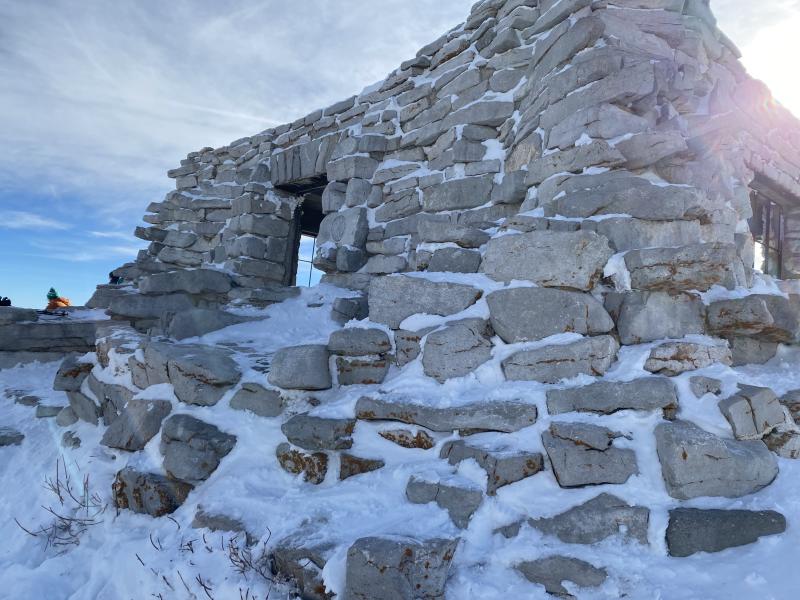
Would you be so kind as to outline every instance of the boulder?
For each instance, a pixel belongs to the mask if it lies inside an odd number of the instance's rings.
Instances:
[[[598,336],[560,345],[552,345],[530,350],[523,350],[512,355],[503,361],[502,366],[507,379],[513,381],[537,381],[543,383],[554,383],[580,375],[603,376],[615,360],[619,345],[612,336]]]
[[[331,388],[332,382],[329,365],[329,354],[326,345],[304,345],[285,348],[277,351],[272,358],[268,379],[270,384],[285,389],[312,390],[323,390]]]
[[[455,407],[435,408],[403,396],[395,395],[387,395],[376,398],[361,397],[356,404],[356,415],[357,419],[373,421],[378,420],[396,421],[421,426],[432,431],[450,433],[456,430],[463,430],[472,432],[482,431],[513,432],[535,424],[537,417],[537,409],[535,404],[512,400],[489,400]]]
[[[397,429],[395,430],[388,430],[380,431],[379,435],[385,439],[405,448],[427,450],[434,447],[435,443],[434,439],[427,433],[423,430],[419,430],[415,433],[405,429]]]
[[[386,465],[382,459],[369,459],[356,456],[349,453],[344,452],[340,454],[340,464],[339,479],[344,480],[354,476],[374,471],[379,469]]]
[[[525,287],[499,290],[487,296],[492,328],[507,343],[513,343],[540,340],[559,333],[572,332],[584,335],[593,335],[607,333],[614,328],[614,322],[599,301],[588,294],[548,288],[535,288]]]
[[[413,538],[397,537],[387,538],[369,537],[359,539],[350,547],[347,553],[345,588],[342,600],[442,600],[445,596],[445,588],[450,566],[459,540],[435,539],[421,541]]]
[[[388,373],[390,365],[389,360],[386,356],[378,355],[373,356],[360,356],[356,357],[348,356],[336,356],[335,360],[335,364],[337,372],[337,381],[340,386],[358,385],[366,385],[379,384],[383,382]]]
[[[683,508],[669,510],[669,522],[666,534],[667,547],[670,555],[676,557],[685,557],[700,552],[719,552],[728,548],[742,546],[756,542],[761,537],[783,533],[786,529],[786,519],[781,513],[771,511],[726,510]]]
[[[632,250],[623,255],[631,280],[631,287],[637,290],[660,291],[676,291],[693,290],[706,291],[713,286],[724,282],[737,255],[735,244],[709,243],[689,245],[675,248],[651,248]]]
[[[600,381],[583,387],[563,389],[552,389],[547,391],[547,402],[548,412],[552,415],[576,411],[609,414],[622,410],[639,410],[644,411],[663,410],[667,417],[673,418],[678,408],[678,396],[674,385],[668,378],[656,377],[646,377],[627,382]]]
[[[532,476],[542,471],[544,467],[543,454],[536,452],[518,452],[511,450],[488,450],[471,445],[462,440],[454,440],[444,444],[440,453],[440,458],[445,459],[452,465],[457,465],[465,459],[474,459],[486,472],[488,477],[486,494],[491,496],[495,495],[499,488]]]
[[[685,500],[702,496],[718,496],[734,498],[753,493],[769,485],[778,474],[778,466],[774,456],[762,441],[737,441],[720,438],[687,421],[658,424],[655,431],[657,451],[668,493],[674,498]]]
[[[0,427],[0,447],[16,445],[20,445],[26,436],[18,431],[8,427]]]
[[[442,383],[446,380],[467,375],[472,372],[491,358],[492,343],[488,340],[490,334],[487,322],[480,319],[466,319],[461,321],[451,322],[447,326],[428,335],[425,343],[422,362],[425,374]]]
[[[548,593],[564,598],[576,598],[564,587],[562,582],[567,581],[571,582],[582,588],[602,586],[607,577],[606,569],[596,567],[589,563],[575,558],[560,556],[551,556],[545,558],[519,563],[515,567],[527,579],[532,582],[543,586]]]
[[[369,297],[369,317],[374,322],[383,324],[396,330],[406,318],[415,314],[425,314],[448,316],[458,313],[475,303],[481,296],[482,292],[476,288],[467,285],[443,282],[433,282],[421,278],[401,275],[374,278],[370,284]]]
[[[356,421],[352,419],[338,419],[317,417],[306,414],[301,414],[293,417],[281,426],[281,430],[292,444],[309,451],[336,450],[348,449],[352,447],[353,441],[351,437],[355,427]]]
[[[770,388],[759,387],[746,385],[739,385],[739,389],[736,394],[720,401],[719,408],[730,424],[736,439],[741,440],[754,440],[761,439],[781,425],[789,425],[784,409],[777,396]]]
[[[594,425],[579,423],[553,422],[548,430],[542,434],[542,441],[551,463],[556,478],[560,486],[566,488],[609,483],[625,483],[630,477],[638,472],[635,452],[630,449],[622,449],[612,446],[613,442],[624,434]]]
[[[248,319],[220,310],[196,308],[184,311],[175,315],[170,322],[167,332],[169,336],[178,340],[201,336],[234,325],[246,322]]]
[[[764,341],[782,343],[791,343],[800,337],[800,315],[796,307],[786,298],[782,296],[753,294],[742,298],[712,302],[708,308],[708,317],[709,329],[717,335],[728,337],[744,336],[757,338]]]
[[[153,274],[142,278],[138,283],[140,293],[154,295],[174,294],[178,292],[190,294],[226,294],[231,288],[231,276],[224,272],[212,269],[182,269],[180,270]]]
[[[412,504],[426,504],[434,502],[441,508],[446,511],[455,525],[462,529],[466,529],[473,514],[481,505],[483,498],[483,492],[472,484],[461,480],[450,482],[431,482],[411,476],[406,489],[406,497]]]
[[[665,292],[629,292],[627,293],[611,293],[606,296],[605,306],[616,322],[621,344],[632,345],[666,339],[679,339],[691,334],[703,334],[705,330],[705,306],[699,297],[687,294],[669,294]]]
[[[158,474],[141,472],[127,466],[117,473],[112,488],[114,505],[119,509],[128,509],[134,512],[158,517],[173,513],[182,505],[194,487],[189,483],[168,478]]]
[[[311,454],[303,452],[293,447],[288,443],[281,443],[276,450],[276,457],[281,467],[286,471],[292,474],[298,475],[303,474],[304,480],[309,483],[316,485],[321,484],[324,480],[327,473],[328,463],[328,457],[325,453],[319,452]]]
[[[730,366],[732,362],[730,348],[726,345],[714,345],[691,342],[667,342],[652,349],[644,366],[645,370],[655,374],[665,375],[671,377],[689,371],[705,368],[717,363]]]
[[[623,500],[610,494],[604,493],[584,503],[552,517],[527,520],[528,524],[545,534],[554,536],[564,543],[583,544],[595,544],[612,536],[619,535],[625,540],[635,541],[644,545],[648,544],[649,509],[642,506],[631,506]]]
[[[593,232],[586,231],[564,232],[545,230],[521,234],[496,237],[488,242],[480,271],[497,281],[526,280],[545,287],[566,287],[584,291],[590,290],[601,277],[603,269],[613,253],[606,238]]]
[[[343,356],[358,356],[386,354],[391,351],[392,347],[388,334],[382,329],[345,328],[332,333],[327,346],[330,353]]]
[[[160,446],[160,451],[164,458],[164,468],[170,477],[196,484],[205,480],[216,470],[220,462],[233,448],[236,442],[236,436],[223,432],[215,426],[185,414],[170,416],[163,424]]]
[[[71,354],[65,358],[58,370],[53,385],[53,389],[57,391],[79,391],[81,385],[93,368],[93,364],[89,362],[79,362],[79,355]]]
[[[168,416],[172,409],[171,402],[164,400],[143,400],[131,399],[126,404],[119,415],[112,423],[105,432],[100,443],[106,446],[131,452],[142,450],[147,444],[159,431],[163,420]]]
[[[236,392],[230,402],[230,407],[235,410],[247,410],[261,417],[275,417],[280,415],[283,410],[283,400],[281,396],[278,392],[266,388],[254,382],[248,382],[243,384],[240,390]]]

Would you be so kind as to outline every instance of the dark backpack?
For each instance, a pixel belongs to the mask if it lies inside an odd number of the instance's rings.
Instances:
[[[6,297],[2,297],[1,299],[0,297],[0,306],[10,307],[12,305],[10,299]]]

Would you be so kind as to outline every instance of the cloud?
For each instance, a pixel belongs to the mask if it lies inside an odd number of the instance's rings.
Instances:
[[[12,210],[0,210],[0,228],[20,230],[32,229],[39,230],[45,229],[54,230],[65,230],[70,228],[70,225],[65,223],[44,217],[31,212]]]
[[[770,0],[762,2],[756,2],[745,0],[711,0],[711,8],[718,21],[718,27],[740,47],[744,47],[755,39],[759,32],[764,29],[780,23],[784,20],[800,12],[800,0]]]

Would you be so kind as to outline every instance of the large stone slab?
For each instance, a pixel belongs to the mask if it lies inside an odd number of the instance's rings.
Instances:
[[[606,238],[590,231],[564,232],[546,230],[514,235],[506,235],[494,238],[487,243],[481,271],[497,281],[525,280],[547,287],[566,287],[587,291],[601,278],[603,269],[613,253]]]
[[[596,567],[589,563],[575,558],[563,556],[550,556],[550,557],[519,563],[515,568],[523,574],[529,581],[543,586],[548,593],[564,598],[575,598],[563,585],[563,581],[569,581],[582,588],[596,587],[602,585],[608,576],[605,569]]]
[[[668,417],[673,417],[678,408],[678,396],[674,385],[668,378],[654,377],[646,377],[627,382],[600,381],[583,387],[563,389],[552,389],[547,391],[547,405],[549,414],[558,414],[576,411],[609,414],[622,410],[635,410],[644,411],[663,410]]]
[[[128,318],[145,320],[150,319],[158,319],[170,314],[176,314],[194,308],[194,304],[189,295],[184,293],[177,293],[154,296],[147,296],[137,293],[129,293],[112,298],[109,308],[109,312],[114,315]]]
[[[83,354],[94,350],[97,335],[96,330],[98,322],[92,321],[73,321],[66,318],[59,320],[28,322],[15,322],[5,325],[0,325],[0,349],[4,353],[25,353],[29,352],[34,354],[41,353],[44,361],[46,353],[49,357],[53,353],[78,353]]]
[[[669,554],[676,557],[685,557],[700,552],[719,552],[728,548],[742,546],[756,542],[761,537],[783,533],[787,526],[785,516],[775,511],[725,510],[705,510],[689,508],[678,508],[669,511],[669,523],[667,528],[666,537]]]
[[[104,434],[100,443],[106,446],[131,452],[142,450],[147,444],[159,431],[163,420],[168,416],[172,409],[171,402],[163,400],[139,400],[133,399],[128,401],[117,418],[113,421]]]
[[[434,502],[441,508],[446,511],[455,525],[462,529],[466,529],[473,514],[481,505],[483,498],[483,492],[473,484],[465,482],[461,484],[454,482],[427,481],[413,476],[407,484],[406,497],[412,504],[426,504]]]
[[[490,333],[487,322],[480,319],[467,319],[449,324],[444,328],[429,334],[425,343],[422,362],[425,374],[442,383],[448,379],[465,376],[472,372],[491,358],[492,343],[488,340]]]
[[[578,423],[554,422],[547,431],[542,434],[542,441],[551,463],[556,478],[560,486],[566,488],[611,483],[622,484],[638,471],[635,452],[630,449],[621,449],[613,446],[613,441],[623,435],[600,426]]]
[[[532,476],[542,471],[544,467],[543,454],[536,452],[521,452],[510,449],[504,450],[488,450],[472,445],[462,440],[456,440],[445,443],[441,450],[439,458],[446,459],[452,465],[457,465],[464,460],[473,459],[486,471],[488,476],[486,493],[491,496],[495,495],[499,488]]]
[[[342,600],[439,600],[445,598],[445,588],[450,566],[459,540],[433,539],[423,541],[411,538],[397,537],[387,538],[370,537],[357,540],[347,551],[346,582]]]
[[[6,325],[14,323],[30,322],[34,322],[38,320],[38,315],[34,309],[30,309],[7,306],[0,306],[0,325]]]
[[[370,283],[369,296],[369,315],[372,322],[382,323],[393,329],[398,329],[403,320],[415,314],[427,314],[443,316],[453,315],[469,307],[481,297],[482,292],[476,288],[467,285],[443,282],[433,282],[418,277],[400,276],[377,277]]]
[[[128,467],[118,472],[112,487],[114,503],[118,509],[128,509],[134,512],[158,517],[173,513],[182,505],[194,487],[189,483],[168,478],[157,474],[140,472]]]
[[[615,320],[621,343],[625,345],[631,345],[666,339],[679,339],[691,334],[703,334],[705,330],[705,306],[699,297],[687,294],[671,294],[664,292],[647,292],[635,291],[626,293],[611,293],[606,296],[605,306]]]
[[[607,333],[614,328],[614,322],[601,303],[588,294],[548,288],[530,288],[526,287],[500,290],[487,295],[492,327],[505,343],[535,341],[560,333],[571,332],[587,335]]]
[[[631,288],[640,290],[661,291],[681,291],[690,290],[707,291],[711,287],[725,281],[736,258],[736,248],[734,244],[709,243],[685,246],[677,248],[652,248],[633,250],[625,254],[624,259],[631,278]]]
[[[421,426],[436,432],[452,432],[457,430],[513,432],[535,424],[537,417],[537,409],[535,405],[518,401],[500,400],[488,400],[484,402],[468,404],[456,407],[436,408],[414,401],[410,398],[397,395],[389,395],[381,397],[361,397],[356,404],[356,415],[359,420],[379,420],[396,421]]]
[[[670,376],[676,376],[685,372],[705,368],[717,363],[725,365],[731,365],[731,353],[727,344],[720,345],[706,344],[691,342],[669,342],[653,348],[644,366],[646,370],[652,373]]]
[[[328,389],[332,386],[332,382],[329,364],[329,353],[326,345],[305,345],[286,348],[277,351],[272,359],[268,379],[270,384],[285,389],[310,390],[323,390]]]
[[[355,427],[356,421],[352,419],[338,419],[318,417],[306,414],[301,414],[293,417],[281,426],[281,430],[292,444],[309,451],[336,450],[348,449],[352,447],[353,441],[351,436]]]
[[[505,359],[502,364],[506,379],[514,381],[537,381],[543,383],[554,383],[580,375],[603,376],[615,360],[619,345],[612,336],[597,336],[562,345],[553,345],[531,350],[520,351]]]
[[[231,276],[224,272],[212,269],[183,269],[181,270],[153,274],[142,278],[138,284],[140,293],[156,295],[180,292],[191,294],[224,294],[231,290]]]
[[[719,406],[721,411],[730,424],[736,439],[743,440],[754,440],[761,439],[781,425],[789,425],[784,409],[777,396],[770,388],[759,387],[746,385],[740,385],[737,393],[719,402]]]
[[[215,426],[185,414],[177,414],[167,419],[163,425],[160,446],[160,451],[164,458],[164,468],[171,477],[196,484],[205,480],[215,471],[221,461],[233,448],[236,442],[236,436],[223,432]]]
[[[796,340],[800,334],[800,314],[787,298],[781,296],[756,294],[737,299],[712,302],[708,308],[709,329],[718,335],[727,337],[738,336],[752,336],[766,341],[786,343]]]
[[[762,441],[737,441],[720,438],[687,421],[659,424],[655,431],[658,454],[667,490],[672,497],[683,500],[704,496],[738,497],[753,493],[770,484],[778,474],[778,466],[774,456]]]

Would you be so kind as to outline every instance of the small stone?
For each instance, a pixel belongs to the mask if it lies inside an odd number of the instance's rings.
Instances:
[[[352,419],[337,419],[317,417],[306,414],[301,414],[293,417],[281,426],[281,430],[292,444],[309,451],[336,450],[342,450],[351,448],[353,443],[352,436],[356,421]]]
[[[342,386],[357,385],[372,385],[382,383],[388,373],[390,365],[387,357],[383,356],[361,356],[357,357],[343,356],[337,356],[335,360],[338,384]]]
[[[36,408],[36,412],[35,414],[36,418],[52,418],[58,416],[62,409],[69,407],[47,405],[39,404]]]
[[[75,449],[79,448],[81,445],[81,440],[75,433],[71,431],[66,431],[62,437],[62,446],[66,448]]]
[[[20,445],[25,437],[22,433],[14,429],[7,427],[0,427],[0,447],[15,445]]]
[[[603,376],[615,360],[619,345],[612,336],[597,336],[562,345],[552,345],[532,350],[523,350],[512,355],[503,361],[502,365],[506,378],[511,381],[535,381],[551,384],[583,374],[594,376]]]
[[[426,481],[413,476],[409,481],[406,490],[406,497],[413,504],[425,504],[434,502],[441,508],[447,511],[454,524],[461,529],[466,529],[472,516],[482,503],[484,493],[471,485],[450,485],[446,483]]]
[[[78,418],[71,406],[67,406],[62,408],[58,415],[56,417],[56,424],[62,427],[68,427],[72,425],[78,421]]]
[[[262,417],[275,417],[280,415],[283,410],[283,400],[281,396],[278,392],[266,388],[256,383],[248,382],[243,384],[241,389],[234,396],[230,402],[230,407],[235,410],[246,410]]]
[[[214,532],[218,531],[229,532],[239,534],[244,534],[245,539],[248,546],[254,546],[258,541],[255,537],[247,531],[245,525],[239,520],[220,514],[212,514],[207,512],[202,506],[198,506],[197,512],[190,526],[195,529],[207,529]]]
[[[700,552],[719,552],[726,549],[754,543],[761,537],[783,533],[786,529],[786,518],[776,511],[721,510],[709,509],[677,508],[669,511],[669,524],[667,528],[666,537],[669,554],[676,557],[685,557]]]
[[[171,402],[164,400],[140,400],[132,399],[125,405],[120,414],[107,429],[100,443],[106,446],[131,452],[142,450],[147,444],[160,430],[162,421],[168,416],[172,409]]]
[[[236,436],[223,432],[215,426],[185,414],[178,414],[170,417],[164,421],[161,437],[160,451],[164,458],[164,468],[170,477],[197,484],[207,479],[216,469],[221,461],[233,448],[236,442]]]
[[[79,391],[82,383],[94,366],[92,363],[80,362],[78,355],[69,355],[61,364],[55,378],[53,389],[57,391]]]
[[[673,377],[689,371],[705,368],[717,363],[725,365],[731,365],[731,353],[728,345],[712,345],[690,342],[668,342],[653,348],[644,366],[646,370],[652,373]]]
[[[775,431],[765,436],[763,440],[769,449],[780,457],[790,459],[796,459],[800,458],[800,431],[793,429]]]
[[[576,598],[563,586],[562,581],[569,581],[582,588],[602,586],[607,577],[607,573],[605,569],[595,567],[589,563],[575,558],[560,556],[551,556],[546,558],[520,563],[515,568],[523,574],[529,581],[543,586],[548,593],[565,598]]]
[[[386,354],[392,350],[391,342],[387,333],[381,329],[346,328],[338,330],[331,334],[328,344],[328,350],[333,354],[345,356],[358,356]]]
[[[378,459],[371,459],[363,458],[344,452],[340,454],[340,470],[339,477],[341,481],[351,477],[377,470],[385,466],[385,461]]]
[[[746,385],[740,385],[736,394],[719,402],[719,406],[721,411],[730,424],[736,439],[741,440],[754,440],[761,439],[776,428],[782,425],[788,425],[787,420],[783,407],[779,401],[777,395],[769,388],[758,387]]]
[[[486,321],[479,319],[467,319],[462,321],[450,322],[447,326],[428,335],[423,352],[423,365],[425,374],[442,383],[446,380],[467,375],[472,372],[491,358],[492,345],[488,338],[489,334]]]
[[[697,398],[701,398],[707,394],[720,395],[722,390],[722,382],[719,380],[714,378],[703,376],[695,376],[690,378],[690,388],[692,392]]]
[[[647,377],[628,382],[610,382],[602,381],[584,387],[547,390],[547,405],[549,414],[558,414],[570,412],[593,412],[603,414],[611,414],[620,410],[636,410],[649,411],[662,409],[668,417],[673,417],[678,408],[678,396],[674,385],[668,378]]]
[[[114,503],[118,509],[129,509],[137,513],[146,514],[157,517],[173,513],[181,506],[194,487],[188,483],[168,478],[157,474],[140,472],[128,467],[118,472],[112,487]]]
[[[532,476],[542,471],[544,467],[543,454],[536,452],[517,452],[509,450],[492,451],[473,446],[462,440],[456,440],[445,443],[440,453],[440,458],[445,459],[452,465],[457,465],[465,459],[474,459],[488,474],[487,489],[487,495],[495,496],[499,488]]]
[[[285,389],[294,389],[311,391],[328,389],[332,387],[332,381],[328,363],[329,355],[326,345],[306,345],[286,348],[279,350],[273,357],[268,378],[270,384]]]
[[[427,450],[433,448],[435,444],[434,439],[423,430],[418,430],[416,434],[404,429],[386,430],[379,432],[379,435],[385,439],[403,447],[411,449],[418,449]]]
[[[316,485],[321,484],[324,480],[327,473],[328,462],[328,458],[326,454],[321,452],[311,454],[305,453],[293,448],[289,443],[281,443],[276,450],[276,457],[281,467],[286,471],[296,475],[303,474],[305,482]]]
[[[334,599],[334,593],[327,593],[322,576],[322,571],[331,553],[336,548],[332,544],[325,542],[310,542],[316,532],[301,527],[300,531],[280,541],[271,552],[271,566],[273,574],[296,585],[304,600],[330,600]]]
[[[478,271],[482,258],[479,251],[460,248],[441,248],[435,250],[428,264],[427,271],[432,272],[473,273]]]
[[[79,419],[94,425],[97,424],[100,413],[100,409],[95,402],[80,392],[67,392],[70,406]]]

